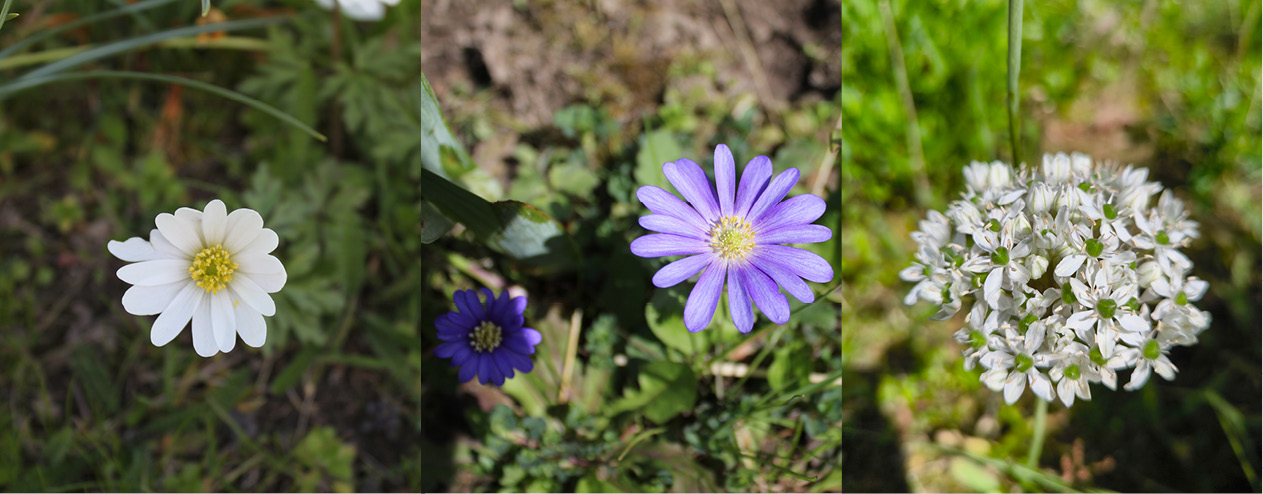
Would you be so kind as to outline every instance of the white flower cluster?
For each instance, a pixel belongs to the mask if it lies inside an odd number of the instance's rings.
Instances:
[[[1028,384],[1038,397],[1052,402],[1055,392],[1068,407],[1077,398],[1090,399],[1089,383],[1098,382],[1116,390],[1116,370],[1134,367],[1126,390],[1140,389],[1153,371],[1170,381],[1177,371],[1166,355],[1172,346],[1196,344],[1198,334],[1210,326],[1210,315],[1191,305],[1207,292],[1208,283],[1189,275],[1193,263],[1179,250],[1198,236],[1197,223],[1189,219],[1181,201],[1166,190],[1152,207],[1151,198],[1163,189],[1159,183],[1147,181],[1148,169],[1102,163],[1095,166],[1088,155],[1044,155],[1041,170],[1017,170],[1005,163],[973,163],[964,169],[968,189],[961,200],[953,201],[945,215],[932,210],[911,236],[919,244],[913,265],[899,273],[902,279],[916,284],[904,300],[908,306],[921,299],[941,306],[935,320],[949,319],[973,296],[965,326],[954,334],[964,348],[966,370],[980,362],[985,369],[980,380],[995,392],[1003,390],[1006,403],[1015,403]]]

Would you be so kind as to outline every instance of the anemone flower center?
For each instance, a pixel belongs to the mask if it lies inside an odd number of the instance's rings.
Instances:
[[[220,244],[203,249],[195,256],[189,268],[189,274],[198,286],[210,293],[215,294],[224,289],[231,280],[233,273],[239,266],[232,262],[228,253]]]
[[[726,259],[743,259],[747,256],[754,245],[754,235],[750,223],[741,218],[734,216],[725,216],[715,223],[710,232],[710,246],[713,252]]]
[[[489,352],[499,347],[502,340],[502,329],[497,325],[490,321],[484,321],[470,333],[471,343],[474,349],[479,352]]]

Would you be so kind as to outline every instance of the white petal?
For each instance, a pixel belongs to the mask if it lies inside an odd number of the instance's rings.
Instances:
[[[190,207],[182,207],[177,209],[174,216],[189,222],[199,233],[201,230],[201,222],[203,218],[203,212]]]
[[[234,274],[234,280],[239,276],[248,277],[258,285],[263,290],[268,293],[274,293],[283,288],[287,280],[287,275],[284,270],[279,273],[266,274],[244,273]]]
[[[227,293],[210,296],[211,320],[213,333],[218,349],[223,352],[229,352],[234,348],[237,335],[235,315],[230,297]]]
[[[1005,380],[1009,374],[1005,369],[997,368],[986,371],[980,376],[980,380],[990,389],[997,392],[1002,390],[1005,384]]]
[[[986,278],[984,282],[984,298],[989,306],[999,309],[999,303],[1003,278],[1003,268],[998,268],[991,271]]]
[[[241,303],[245,303],[264,316],[271,316],[275,314],[275,304],[271,297],[248,275],[240,275],[234,277],[230,285],[231,292],[236,296],[232,301],[235,307]]]
[[[1160,355],[1159,358],[1153,361],[1154,370],[1165,379],[1169,381],[1173,380],[1175,378],[1176,368],[1170,361],[1166,355]]]
[[[1145,319],[1133,314],[1124,314],[1118,316],[1117,319],[1123,329],[1133,332],[1146,332],[1150,329],[1150,325]]]
[[[171,302],[156,319],[151,329],[151,342],[156,346],[162,346],[168,343],[178,335],[189,322],[202,300],[205,291],[192,283],[187,283],[175,296]]]
[[[122,297],[122,303],[126,311],[131,314],[143,316],[159,314],[167,308],[185,284],[193,284],[189,281],[180,281],[168,284],[152,286],[143,286],[139,285],[129,288]]]
[[[261,232],[264,223],[262,218],[256,211],[246,208],[240,208],[227,215],[226,237],[223,243],[226,249],[233,254],[244,252],[248,245],[252,243]]]
[[[1071,387],[1071,380],[1067,379],[1062,379],[1057,386],[1057,393],[1066,407],[1071,407],[1074,401],[1075,395],[1074,391]]]
[[[245,304],[238,304],[234,311],[236,316],[237,328],[238,333],[244,343],[252,347],[260,347],[265,343],[266,337],[266,323],[262,314]]]
[[[161,234],[157,228],[151,230],[150,235],[150,241],[155,250],[161,254],[166,258],[191,258],[192,256],[184,253],[173,245]]]
[[[1130,380],[1128,384],[1124,386],[1124,389],[1130,391],[1140,388],[1147,382],[1151,373],[1150,365],[1148,360],[1141,359],[1133,372]]]
[[[182,259],[160,259],[129,264],[120,268],[117,272],[119,279],[130,284],[137,285],[153,286],[167,284],[183,280],[190,280],[189,270],[190,262]]]
[[[224,236],[227,226],[227,214],[225,205],[220,199],[211,200],[206,206],[202,222],[203,237],[207,246],[221,244],[224,242]]]
[[[155,223],[165,239],[182,252],[190,257],[195,255],[204,247],[199,230],[192,222],[167,213],[163,213],[156,216]]]
[[[1004,387],[1004,396],[1006,403],[1011,404],[1015,403],[1025,389],[1026,383],[1025,374],[1014,371],[1007,376]]]
[[[283,264],[275,256],[269,255],[248,255],[233,257],[232,261],[238,264],[238,270],[248,273],[256,274],[268,274],[284,272]]]
[[[259,233],[250,243],[239,251],[234,251],[235,254],[244,255],[260,255],[267,254],[275,250],[279,243],[279,239],[276,233],[272,229],[264,228]]]
[[[1073,313],[1066,321],[1065,325],[1073,329],[1077,332],[1090,327],[1095,322],[1091,317],[1093,313],[1085,310]]]
[[[220,352],[215,340],[212,322],[211,309],[209,301],[209,294],[204,294],[202,302],[194,316],[192,322],[193,342],[195,350],[201,357],[210,357]]]
[[[1116,345],[1116,331],[1098,331],[1096,334],[1096,342],[1100,349],[1102,357],[1108,359],[1113,356]]]
[[[1046,401],[1052,401],[1054,400],[1051,383],[1046,376],[1039,372],[1032,372],[1027,374],[1029,378],[1032,391],[1038,396]]]
[[[124,261],[131,262],[138,262],[151,260],[159,258],[159,253],[156,251],[151,243],[139,237],[132,237],[125,241],[121,242],[112,240],[107,243],[107,250],[116,257]]]
[[[1185,285],[1184,292],[1188,301],[1197,301],[1201,299],[1207,291],[1209,285],[1207,281],[1198,279],[1189,279]]]
[[[1054,271],[1055,275],[1064,277],[1072,275],[1077,272],[1087,258],[1087,255],[1077,254],[1064,258],[1059,262]]]

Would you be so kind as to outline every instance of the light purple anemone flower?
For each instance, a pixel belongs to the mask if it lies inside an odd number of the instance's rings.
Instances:
[[[685,305],[684,322],[690,332],[701,331],[710,323],[727,279],[727,294],[732,320],[741,332],[750,332],[754,322],[752,302],[772,321],[780,325],[788,321],[790,314],[788,302],[780,287],[804,303],[814,302],[814,293],[803,279],[820,283],[833,280],[833,269],[822,257],[808,251],[779,244],[822,242],[832,237],[829,227],[811,224],[823,214],[826,202],[813,194],[803,194],[781,201],[798,181],[800,171],[790,167],[769,182],[774,167],[767,156],[757,156],[746,165],[738,187],[733,155],[727,146],[721,143],[714,151],[716,191],[700,165],[685,158],[663,164],[663,173],[689,204],[657,186],[641,186],[636,196],[653,214],[640,217],[640,226],[657,233],[642,236],[631,242],[631,251],[639,257],[689,256],[674,261],[659,269],[652,279],[655,286],[666,289],[702,272]]]

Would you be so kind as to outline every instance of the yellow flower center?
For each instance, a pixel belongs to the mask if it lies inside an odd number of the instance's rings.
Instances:
[[[747,256],[754,245],[754,234],[750,223],[741,218],[734,216],[725,216],[713,225],[709,233],[711,239],[709,244],[713,252],[726,259],[743,259]]]
[[[210,293],[215,294],[224,289],[232,279],[232,274],[239,266],[232,262],[228,253],[220,244],[203,249],[195,256],[189,269],[189,274],[198,286]]]
[[[489,321],[484,321],[470,333],[470,338],[474,349],[479,352],[489,352],[500,346],[502,339],[502,331],[499,326]]]

